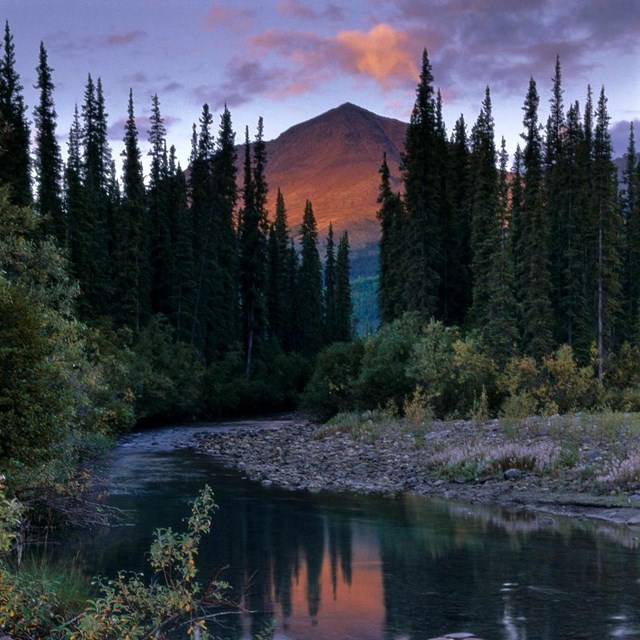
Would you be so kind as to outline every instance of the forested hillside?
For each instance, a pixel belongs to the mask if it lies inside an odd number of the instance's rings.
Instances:
[[[223,110],[217,126],[207,103],[194,127],[188,174],[176,160],[175,147],[168,142],[159,97],[154,94],[148,132],[138,132],[133,92],[129,92],[122,158],[114,159],[107,139],[108,115],[101,80],[88,75],[82,104],[76,108],[65,151],[58,142],[55,84],[44,43],[40,49],[37,71],[39,96],[31,131],[16,65],[13,37],[6,24],[0,60],[0,260],[0,465],[17,469],[46,460],[91,438],[109,437],[135,423],[294,407],[317,354],[326,344],[352,338],[352,308],[349,275],[349,240],[346,230],[335,238],[331,227],[321,250],[312,202],[307,200],[298,237],[290,230],[284,192],[270,192],[266,177],[267,157],[261,118],[254,139],[245,131],[241,178],[237,176],[236,139],[229,110]],[[139,137],[146,134],[150,148],[150,175],[143,175]]]

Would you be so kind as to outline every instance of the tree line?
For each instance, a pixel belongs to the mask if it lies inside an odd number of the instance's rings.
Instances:
[[[132,90],[129,94],[119,175],[108,139],[108,114],[101,80],[88,75],[81,105],[74,110],[65,160],[58,140],[53,75],[45,46],[41,42],[37,70],[38,103],[33,110],[33,139],[16,63],[13,37],[7,22],[0,50],[0,286],[2,318],[0,324],[0,416],[3,432],[45,443],[55,440],[56,424],[69,419],[91,430],[85,402],[111,406],[114,414],[97,422],[122,428],[136,419],[165,418],[291,406],[308,378],[315,356],[325,345],[352,338],[352,313],[348,234],[336,239],[330,227],[322,255],[312,203],[307,201],[299,234],[290,229],[284,195],[277,189],[273,214],[269,214],[270,193],[265,174],[267,159],[261,118],[253,141],[245,131],[242,187],[238,187],[237,148],[229,110],[225,106],[217,129],[207,103],[193,129],[188,168],[181,168],[174,145],[169,147],[158,95],[152,96],[148,135],[150,170],[144,175]],[[18,414],[17,405],[37,407],[29,428]],[[46,406],[55,394],[66,410],[46,416]],[[0,458],[10,458],[22,445],[0,448]]]
[[[442,114],[442,99],[425,49],[401,166],[402,192],[394,192],[388,163],[384,157],[380,170],[378,217],[381,229],[378,299],[382,328],[363,343],[333,346],[321,354],[305,395],[310,404],[326,412],[382,408],[393,413],[464,417],[499,415],[522,418],[528,415],[610,407],[627,411],[640,411],[640,170],[632,126],[621,180],[613,160],[606,95],[603,87],[595,104],[590,86],[583,108],[577,100],[565,109],[560,60],[556,62],[546,124],[540,123],[540,98],[535,80],[531,77],[523,106],[523,132],[510,167],[505,140],[496,145],[490,88],[486,89],[480,112],[470,131],[462,115],[448,136]]]
[[[621,192],[612,153],[606,95],[603,87],[595,106],[590,86],[583,109],[576,100],[565,112],[560,59],[556,63],[548,118],[544,127],[540,123],[537,83],[531,77],[523,108],[522,146],[518,145],[511,168],[504,140],[497,149],[489,87],[470,135],[462,115],[448,138],[443,120],[440,92],[434,90],[432,69],[425,51],[402,164],[403,195],[392,192],[387,162],[382,162],[378,217],[381,225],[379,302],[382,320],[389,322],[408,312],[477,331],[501,366],[519,353],[539,360],[562,344],[568,344],[582,364],[594,360],[601,383],[613,352],[624,342],[637,342],[639,325],[640,225],[639,172],[632,125]]]

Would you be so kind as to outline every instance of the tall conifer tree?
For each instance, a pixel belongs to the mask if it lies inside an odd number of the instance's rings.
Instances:
[[[403,260],[404,248],[404,221],[402,200],[399,194],[393,191],[391,187],[391,176],[385,153],[381,167],[379,171],[381,179],[377,201],[380,207],[377,212],[377,217],[380,223],[378,304],[382,322],[390,322],[398,316],[404,304],[403,294],[404,290]]]
[[[318,238],[316,222],[311,202],[306,201],[300,232],[301,260],[298,275],[298,296],[300,324],[302,335],[302,352],[309,356],[313,356],[323,347],[323,305],[321,265],[318,247]]]
[[[3,54],[0,60],[0,130],[3,136],[3,143],[0,147],[0,185],[9,184],[11,202],[20,206],[31,205],[32,199],[30,177],[30,159],[29,152],[30,134],[22,91],[23,87],[20,82],[20,77],[16,70],[15,47],[8,20],[5,24],[3,44]]]
[[[122,177],[123,183],[123,195],[116,226],[113,274],[114,272],[114,305],[119,311],[116,317],[120,322],[140,331],[148,319],[150,312],[150,299],[151,271],[149,236],[150,229],[147,220],[143,174],[134,109],[132,89],[130,90],[125,128]]]
[[[524,351],[536,358],[541,358],[553,349],[553,320],[550,296],[551,290],[549,267],[549,231],[544,196],[542,153],[542,141],[538,121],[539,98],[535,81],[531,78],[524,106],[524,133],[525,147],[523,153],[524,183],[522,204],[520,213],[519,246],[516,250],[520,256],[516,289],[520,295],[520,305],[523,343]]]
[[[596,257],[594,274],[596,285],[596,346],[598,362],[597,369],[599,384],[603,383],[604,371],[615,343],[615,325],[620,309],[620,279],[621,223],[618,205],[617,182],[617,171],[612,159],[612,145],[608,128],[609,120],[604,86],[601,91],[595,116],[596,120],[593,143],[593,199],[592,203],[596,224]]]
[[[350,281],[350,266],[348,234],[346,230],[341,237],[338,246],[336,265],[336,330],[334,340],[346,342],[352,340],[352,324],[353,308]]]
[[[442,282],[441,269],[443,262],[443,222],[440,218],[442,207],[441,160],[438,155],[440,137],[434,96],[432,71],[427,52],[423,51],[420,79],[416,93],[416,98],[407,132],[402,168],[405,191],[405,203],[407,214],[405,231],[406,247],[403,267],[405,279],[403,310],[418,311],[425,319],[436,315],[440,309],[439,296]]]
[[[63,213],[62,190],[62,161],[59,144],[56,137],[56,113],[53,98],[53,89],[52,70],[48,63],[47,53],[42,41],[40,46],[36,88],[39,89],[39,101],[34,110],[35,133],[36,143],[34,164],[37,177],[36,203],[38,210],[44,221],[43,227],[46,234],[54,236],[61,246],[66,245],[66,231]]]
[[[337,328],[337,308],[336,285],[336,260],[334,236],[332,223],[330,223],[328,231],[325,258],[324,283],[325,332],[326,342],[331,343],[336,340]]]
[[[267,186],[264,173],[266,162],[266,152],[264,147],[262,118],[259,118],[258,131],[254,148],[254,159],[252,163],[248,129],[246,130],[245,143],[243,206],[239,225],[240,279],[245,357],[245,371],[247,378],[251,375],[254,358],[266,331],[266,303],[265,294],[267,270],[267,223],[266,208]]]
[[[640,166],[637,159],[634,126],[632,121],[630,128],[623,180],[624,188],[622,202],[623,207],[624,241],[623,287],[624,314],[622,332],[621,337],[631,342],[637,339],[639,322],[640,286],[640,186],[639,179]]]

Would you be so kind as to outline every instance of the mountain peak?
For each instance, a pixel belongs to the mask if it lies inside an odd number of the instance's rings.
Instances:
[[[406,134],[406,123],[378,115],[350,102],[345,102],[339,106],[285,131],[276,139],[266,143],[268,159],[266,177],[272,194],[280,187],[284,196],[291,226],[295,228],[300,222],[306,200],[311,200],[321,236],[325,233],[331,221],[337,234],[348,229],[352,246],[357,247],[378,239],[379,225],[376,219],[380,167],[384,152],[392,174],[399,185],[399,167]]]

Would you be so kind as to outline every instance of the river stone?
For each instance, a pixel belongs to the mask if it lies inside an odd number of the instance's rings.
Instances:
[[[516,480],[521,478],[522,476],[522,471],[516,468],[510,468],[505,471],[503,475],[505,480]]]

